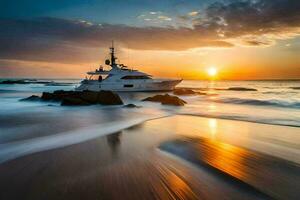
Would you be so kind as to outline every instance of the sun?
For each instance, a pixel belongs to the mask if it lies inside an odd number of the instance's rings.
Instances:
[[[215,77],[217,75],[218,71],[216,67],[209,67],[207,70],[208,75],[211,77]]]

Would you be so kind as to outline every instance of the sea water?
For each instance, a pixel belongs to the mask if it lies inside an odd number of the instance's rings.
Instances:
[[[99,105],[72,107],[65,107],[56,102],[48,102],[20,101],[20,99],[25,98],[31,95],[40,95],[45,91],[49,92],[57,90],[73,90],[78,84],[80,80],[52,80],[51,84],[0,84],[0,163],[23,155],[41,151],[56,148],[81,142],[97,137],[115,132],[145,121],[162,117],[174,115],[188,115],[245,121],[260,123],[294,127],[298,129],[300,135],[300,81],[217,81],[213,82],[209,81],[184,81],[177,87],[188,88],[193,88],[194,90],[202,93],[201,95],[179,96],[188,103],[183,107],[178,107],[162,105],[157,103],[140,101],[145,97],[152,96],[159,93],[143,93],[139,92],[127,93],[119,93],[125,104],[133,103],[142,107],[138,108],[126,108],[121,105],[113,106],[103,106]],[[241,88],[238,90],[230,90],[237,87]]]

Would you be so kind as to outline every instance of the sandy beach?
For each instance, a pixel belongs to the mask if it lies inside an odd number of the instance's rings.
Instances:
[[[226,120],[177,115],[172,117],[151,120],[113,134],[103,136],[81,143],[24,156],[0,164],[0,199],[274,199],[297,199],[299,195],[300,176],[299,159],[299,133],[297,128],[276,126]],[[282,130],[286,131],[284,135],[279,134]],[[234,139],[230,138],[235,135]]]

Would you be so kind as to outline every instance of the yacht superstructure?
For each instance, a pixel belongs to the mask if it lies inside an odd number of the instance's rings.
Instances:
[[[75,89],[81,91],[85,90],[98,91],[102,90],[121,91],[131,92],[132,91],[169,91],[173,90],[175,86],[183,80],[177,79],[178,80],[167,79],[155,79],[150,75],[146,73],[136,70],[130,69],[126,66],[122,64],[118,64],[116,61],[115,52],[114,46],[110,47],[110,59],[105,60],[105,64],[110,66],[111,68],[110,70],[106,70],[101,66],[97,69],[95,71],[87,72],[88,78],[82,80],[80,86]]]

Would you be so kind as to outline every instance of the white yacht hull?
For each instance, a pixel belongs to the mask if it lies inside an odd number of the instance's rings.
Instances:
[[[170,91],[174,89],[176,85],[177,85],[183,80],[163,80],[159,81],[153,80],[131,80],[129,81],[112,82],[106,81],[108,82],[90,81],[82,82],[80,86],[75,89],[78,91],[88,90],[92,91],[109,90],[119,92],[138,92],[165,91]]]

